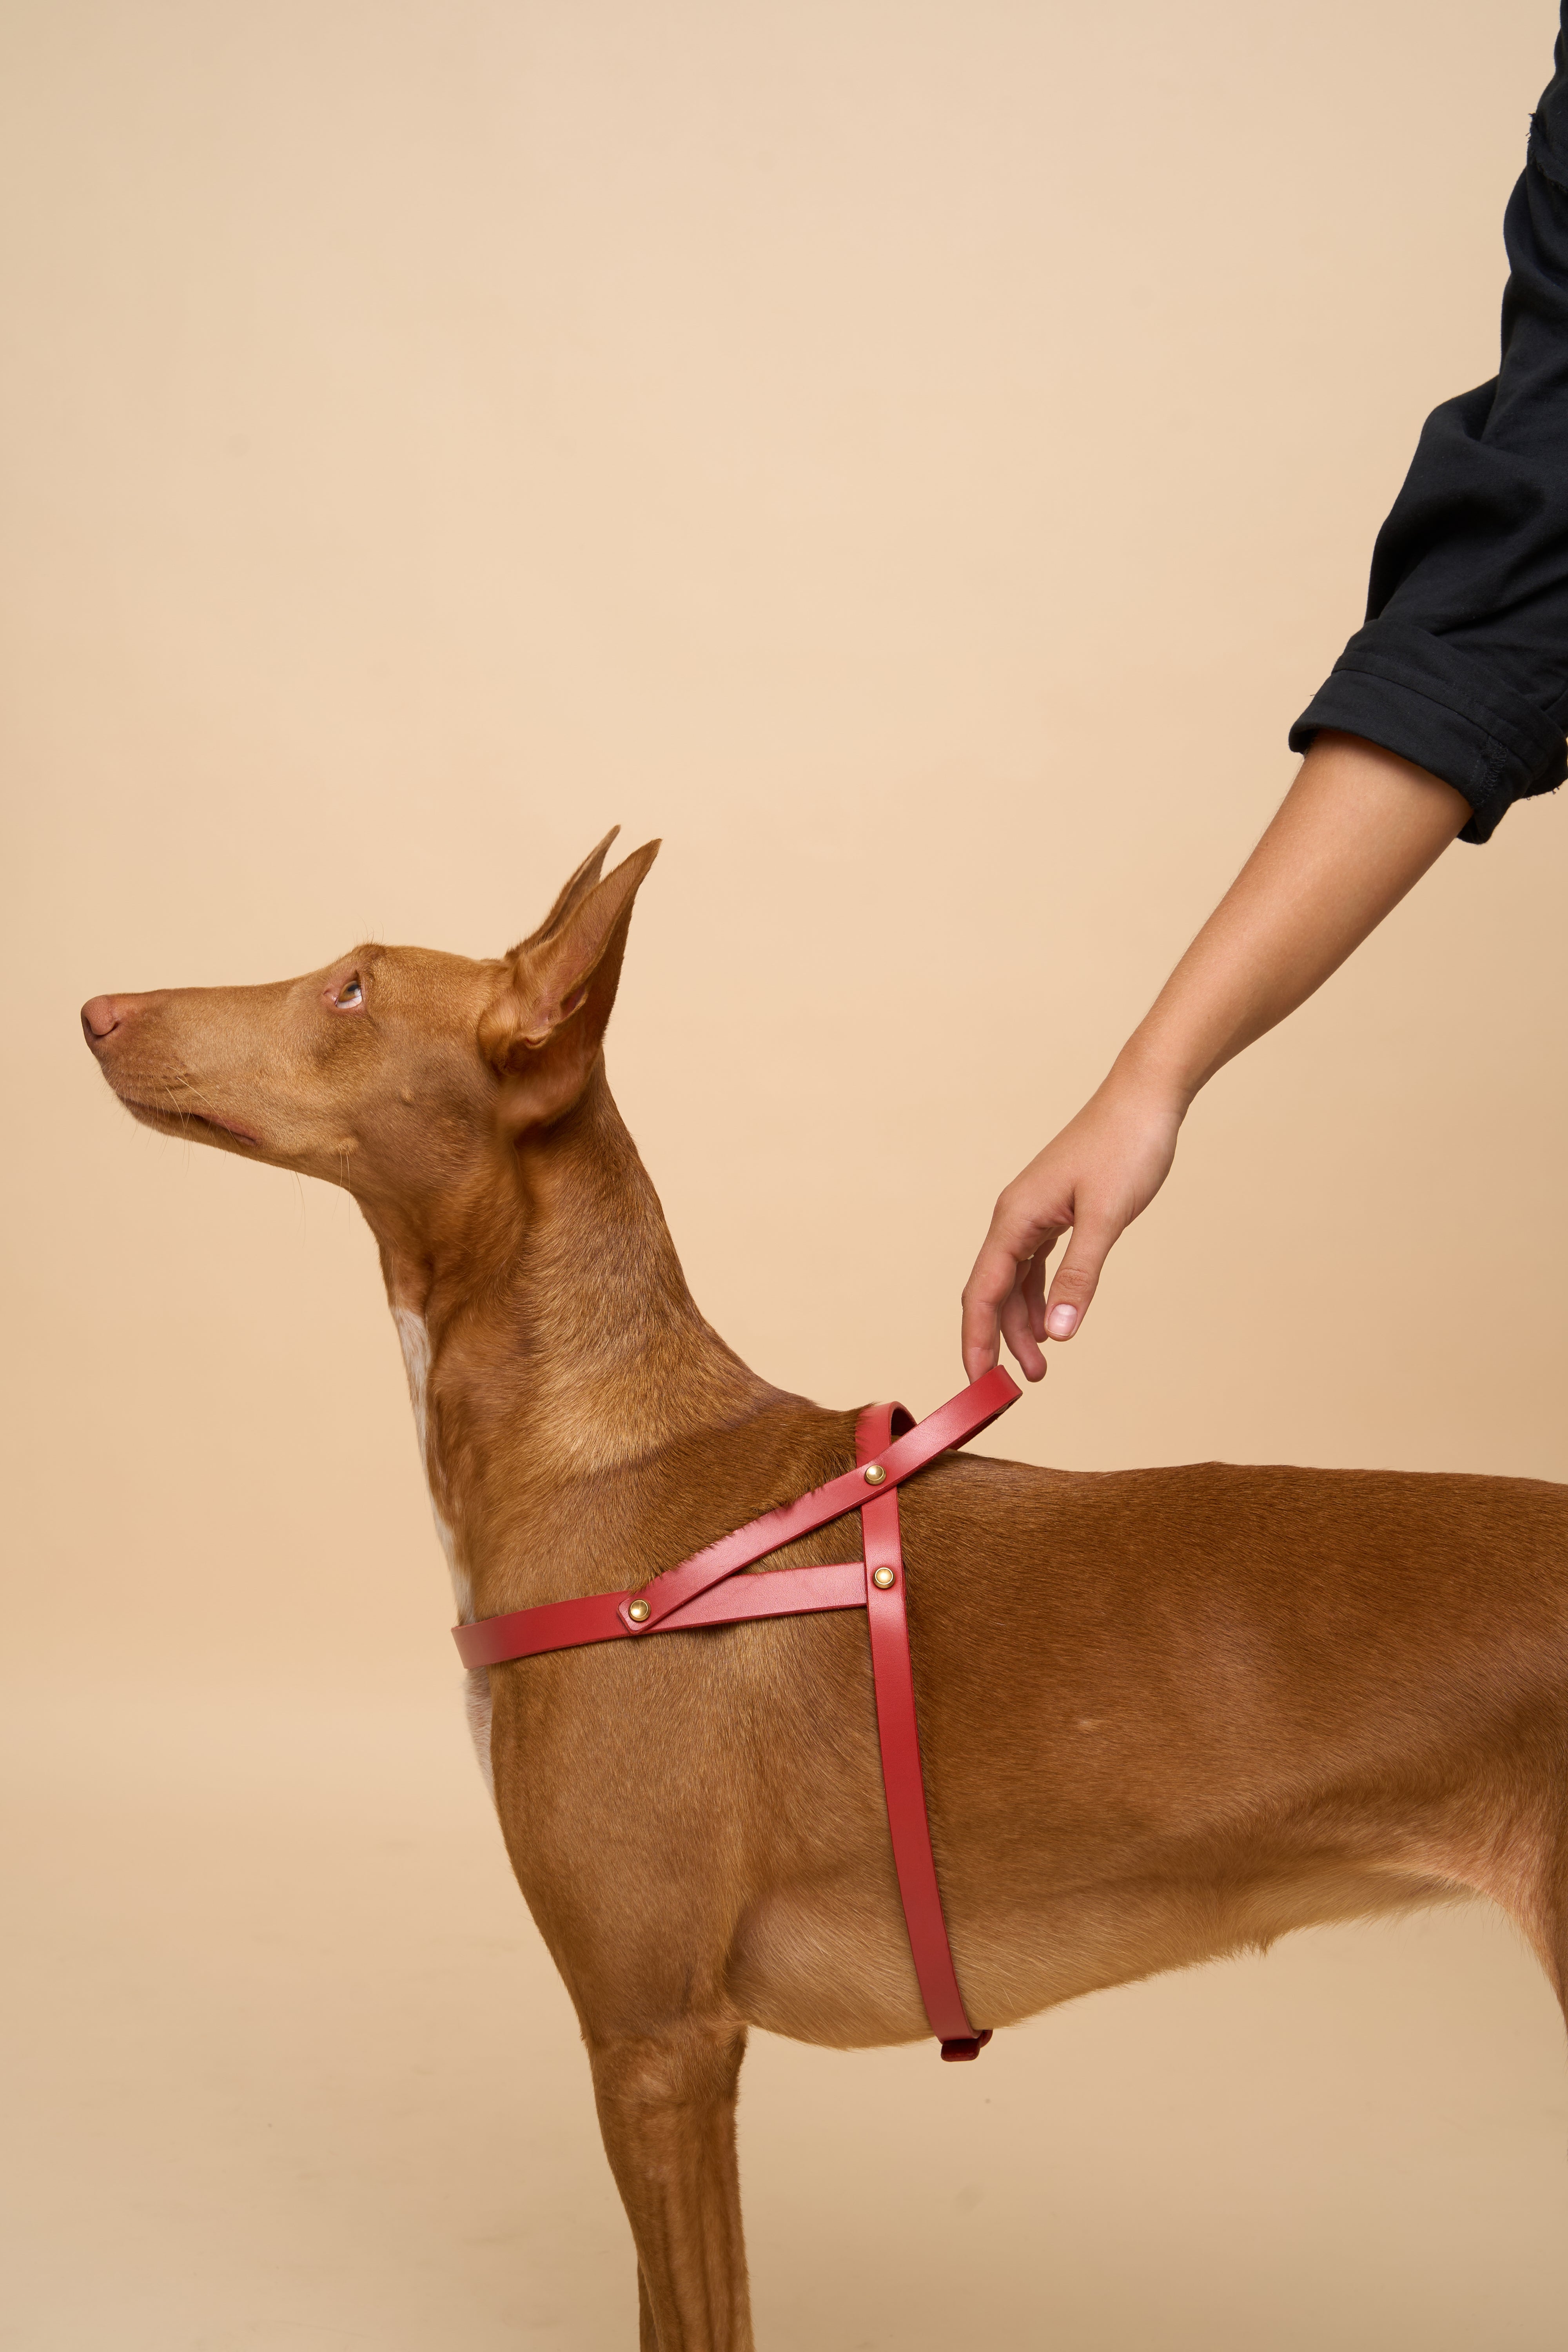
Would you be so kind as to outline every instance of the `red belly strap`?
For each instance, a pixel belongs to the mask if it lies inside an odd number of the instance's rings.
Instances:
[[[474,1668],[576,1646],[770,1617],[855,1607],[867,1609],[883,1776],[891,1843],[909,1940],[926,2013],[946,2060],[973,2060],[992,2035],[971,2025],[957,1982],[932,1853],[916,1718],[897,1487],[938,1455],[980,1433],[1022,1393],[1006,1370],[997,1366],[917,1425],[900,1405],[868,1406],[858,1418],[857,1467],[789,1505],[770,1512],[631,1591],[596,1595],[509,1612],[452,1629],[464,1666]],[[741,1574],[769,1553],[855,1508],[862,1512],[863,1561]]]

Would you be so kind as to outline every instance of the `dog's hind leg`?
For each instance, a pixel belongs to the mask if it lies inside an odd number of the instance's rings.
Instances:
[[[605,2149],[633,2230],[638,2263],[641,2352],[753,2352],[748,2284],[741,2220],[734,2108],[744,2042],[743,2028],[688,2020],[658,2033],[589,2040],[595,2095]]]

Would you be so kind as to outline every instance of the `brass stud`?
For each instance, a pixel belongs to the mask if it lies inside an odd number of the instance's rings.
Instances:
[[[630,1601],[627,1608],[627,1616],[634,1622],[640,1624],[647,1622],[650,1614],[650,1604],[645,1600],[639,1600]]]
[[[888,1475],[884,1465],[878,1463],[874,1463],[867,1466],[863,1474],[866,1483],[872,1486],[879,1486],[884,1482]]]
[[[874,1586],[882,1591],[889,1590],[896,1581],[896,1572],[890,1566],[881,1566],[873,1570],[871,1580]]]

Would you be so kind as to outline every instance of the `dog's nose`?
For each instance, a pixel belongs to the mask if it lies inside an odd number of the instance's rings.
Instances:
[[[82,1005],[80,1017],[83,1032],[89,1045],[100,1044],[121,1024],[127,1008],[126,1001],[100,994]]]

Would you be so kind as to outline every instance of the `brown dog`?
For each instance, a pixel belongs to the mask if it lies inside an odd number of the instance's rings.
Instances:
[[[1270,1940],[1290,1927],[1484,1892],[1521,1925],[1563,1998],[1568,1995],[1568,1488],[1513,1479],[1207,1465],[1093,1476],[945,1457],[903,1491],[913,1650],[934,1843],[960,1979],[972,2017],[996,2027],[1088,1990]],[[111,1087],[144,1124],[345,1185],[374,1230],[408,1372],[432,1499],[464,1618],[628,1586],[852,1465],[854,1419],[773,1390],[736,1360],[691,1302],[654,1192],[610,1097],[600,1048],[651,843],[600,881],[605,842],[569,880],[541,929],[495,962],[371,944],[297,982],[92,1000],[82,1024]],[[888,1843],[864,1622],[851,1612],[567,1652],[490,1669],[469,1705],[519,1882],[575,2003],[590,2053],[603,2134],[637,2245],[644,2352],[739,2352],[752,2343],[735,2156],[733,2106],[748,2025],[839,2047],[900,2042],[925,2033]],[[853,1521],[795,1545],[774,1566],[858,1555]]]

